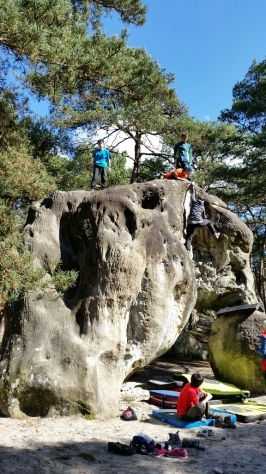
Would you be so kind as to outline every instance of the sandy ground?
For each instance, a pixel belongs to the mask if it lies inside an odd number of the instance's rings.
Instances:
[[[88,420],[81,416],[62,418],[30,418],[26,420],[18,420],[0,417],[1,440],[0,447],[0,472],[4,474],[18,473],[33,474],[41,473],[54,474],[79,474],[88,473],[129,474],[133,473],[160,474],[189,474],[207,474],[216,472],[226,474],[266,474],[265,460],[266,440],[266,420],[258,423],[238,424],[236,429],[214,428],[214,436],[207,439],[199,438],[206,449],[202,451],[188,447],[188,459],[147,456],[137,454],[127,457],[107,452],[107,441],[119,442],[129,444],[133,436],[143,432],[159,442],[168,441],[168,432],[176,432],[178,428],[162,422],[152,416],[152,410],[158,408],[148,403],[149,395],[149,387],[147,383],[149,379],[167,380],[168,375],[171,379],[171,372],[178,371],[191,373],[199,369],[206,376],[213,375],[208,363],[185,363],[177,366],[166,362],[157,361],[129,380],[122,387],[118,413],[111,419],[104,421]],[[139,416],[137,421],[122,421],[119,416],[130,404]],[[198,429],[187,430],[179,429],[180,438],[196,438]],[[260,396],[259,402],[264,401]]]

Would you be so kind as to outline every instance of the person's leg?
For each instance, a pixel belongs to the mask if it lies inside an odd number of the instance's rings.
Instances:
[[[99,167],[96,165],[94,165],[93,172],[93,176],[91,184],[91,189],[95,189],[98,177],[99,171]]]
[[[107,186],[107,169],[106,167],[102,167],[101,170],[101,177],[102,189],[105,189]]]
[[[189,420],[201,420],[205,412],[206,404],[202,402],[200,402],[190,408],[189,408],[186,414],[186,419]]]
[[[203,219],[202,223],[201,221],[201,226],[207,226],[211,233],[215,236],[217,233],[212,223],[209,219]]]
[[[189,224],[187,225],[186,236],[186,241],[185,245],[187,250],[189,251],[191,250],[191,246],[193,234],[195,229],[197,226],[197,224]]]
[[[189,161],[179,161],[179,159],[176,163],[176,168],[180,168],[184,169],[186,165],[190,164],[187,162]]]

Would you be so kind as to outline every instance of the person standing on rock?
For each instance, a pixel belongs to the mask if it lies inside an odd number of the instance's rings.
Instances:
[[[111,159],[111,155],[109,151],[104,146],[104,141],[100,139],[97,143],[98,147],[93,151],[93,161],[94,159],[93,168],[93,176],[91,184],[91,190],[95,189],[99,173],[100,173],[101,177],[101,185],[104,190],[107,186],[107,168],[111,169],[111,165],[110,161]]]
[[[266,384],[266,320],[263,320],[262,324],[261,325],[261,332],[262,330],[260,337],[260,347],[257,347],[251,344],[249,344],[249,348],[260,354],[262,361],[262,370],[265,382]]]
[[[176,164],[176,168],[180,168],[185,169],[186,164],[187,165],[192,165],[193,157],[193,153],[192,146],[188,143],[187,142],[188,138],[188,134],[186,133],[182,133],[181,136],[181,141],[176,144],[174,148],[174,157]]]
[[[194,184],[192,184],[192,205],[190,213],[188,219],[188,223],[186,231],[186,241],[185,245],[188,251],[191,251],[191,246],[193,234],[196,228],[203,227],[207,226],[208,228],[215,238],[219,238],[220,234],[221,233],[217,232],[212,223],[206,216],[204,204],[204,200],[199,197],[196,197],[195,188]]]

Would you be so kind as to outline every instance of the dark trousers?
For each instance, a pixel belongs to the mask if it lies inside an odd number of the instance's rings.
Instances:
[[[94,165],[93,172],[93,176],[91,184],[91,189],[95,189],[99,173],[100,173],[101,177],[101,184],[103,189],[107,187],[107,168],[102,166]]]
[[[216,231],[211,221],[207,219],[203,219],[203,221],[199,223],[195,224],[188,224],[187,229],[186,244],[185,244],[188,251],[192,250],[191,249],[191,244],[194,231],[196,228],[203,227],[207,226],[213,235],[217,232]]]
[[[176,168],[180,168],[184,169],[186,165],[191,164],[187,161],[181,161],[177,160],[176,164]]]

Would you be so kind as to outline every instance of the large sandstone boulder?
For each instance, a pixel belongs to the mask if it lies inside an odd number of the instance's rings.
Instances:
[[[256,301],[248,260],[252,242],[252,235],[241,221],[226,209],[225,205],[215,197],[207,196],[209,214],[222,234],[218,241],[205,229],[197,229],[193,241],[195,263],[191,260],[184,246],[186,222],[191,200],[190,182],[157,180],[147,183],[116,187],[97,192],[56,192],[42,202],[34,204],[30,209],[25,229],[25,240],[36,256],[35,265],[48,269],[53,259],[61,259],[63,270],[78,269],[79,275],[76,286],[61,297],[52,289],[41,296],[37,291],[26,295],[22,301],[4,310],[4,332],[1,348],[0,371],[0,411],[9,416],[68,414],[79,411],[102,417],[113,415],[117,411],[119,394],[122,382],[134,372],[166,352],[174,343],[184,327],[197,301],[198,308],[219,309],[225,305]]]
[[[240,388],[249,390],[254,393],[261,393],[265,392],[265,384],[261,368],[260,355],[249,349],[249,344],[260,346],[259,338],[261,331],[261,323],[266,317],[265,313],[258,311],[254,311],[251,315],[244,311],[237,311],[234,313],[220,317],[212,324],[212,332],[208,340],[209,350],[209,360],[215,375],[218,380],[230,382]]]
[[[144,184],[117,187],[97,192],[57,192],[42,202],[34,204],[30,209],[25,229],[25,239],[36,256],[36,264],[45,268],[56,258],[61,258],[64,269],[78,269],[79,277],[75,288],[68,292],[64,299],[55,297],[55,291],[45,292],[41,300],[37,291],[25,296],[24,300],[5,310],[5,330],[1,348],[0,376],[0,411],[7,416],[69,414],[79,410],[97,416],[110,416],[117,412],[119,393],[123,381],[135,371],[158,357],[170,348],[182,330],[195,304],[196,298],[196,283],[193,267],[183,243],[184,223],[184,211],[189,183],[185,181],[176,182],[160,180]]]

